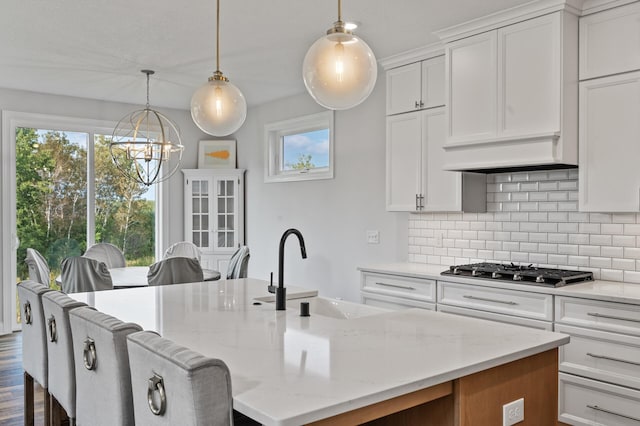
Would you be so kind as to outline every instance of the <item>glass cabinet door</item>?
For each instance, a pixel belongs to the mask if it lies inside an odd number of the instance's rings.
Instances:
[[[191,241],[198,247],[205,250],[211,248],[210,235],[210,213],[209,209],[210,203],[210,181],[206,180],[192,180],[191,185],[191,202],[192,206],[191,219],[192,223],[191,230]]]
[[[222,177],[213,179],[216,190],[214,202],[214,209],[215,219],[214,234],[215,234],[213,243],[215,249],[227,249],[231,251],[235,250],[238,246],[238,197],[237,178],[233,177]]]

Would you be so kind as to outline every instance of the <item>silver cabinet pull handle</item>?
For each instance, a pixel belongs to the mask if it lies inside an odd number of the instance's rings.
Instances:
[[[499,303],[509,305],[517,305],[518,303],[511,301],[505,301],[493,299],[478,297],[470,295],[463,295],[464,298],[475,300],[491,302]]]
[[[640,418],[633,417],[626,415],[614,412],[600,407],[596,405],[590,405],[588,404],[585,406],[591,409],[609,414],[628,419],[638,422],[640,422]]]
[[[587,315],[595,317],[611,319],[640,323],[640,320],[631,318],[620,317],[618,316],[613,316],[597,313],[588,312]]]
[[[415,204],[416,210],[417,212],[420,208],[419,201],[419,194],[416,194]]]
[[[629,361],[627,360],[611,357],[589,353],[586,354],[586,355],[594,358],[608,360],[635,365],[640,366],[640,362]]]
[[[88,370],[92,370],[95,369],[97,357],[94,339],[88,338],[84,342],[83,359],[85,368]]]
[[[415,107],[416,109],[420,107],[420,105],[419,101],[415,101]]]
[[[48,326],[50,338],[50,342],[56,342],[57,340],[57,331],[55,317],[52,315],[48,320]]]
[[[148,405],[151,411],[155,415],[163,415],[166,409],[166,397],[164,385],[163,378],[156,373],[153,374],[155,375],[148,380],[148,394],[147,392]],[[160,405],[158,408],[155,404],[153,397],[153,393],[157,391],[160,398]]]
[[[380,282],[376,282],[376,285],[384,286],[389,287],[402,289],[407,290],[416,290],[416,288],[409,286],[405,286],[396,284],[392,284]]]
[[[421,108],[424,107],[424,102],[422,101],[420,101],[419,105]]]

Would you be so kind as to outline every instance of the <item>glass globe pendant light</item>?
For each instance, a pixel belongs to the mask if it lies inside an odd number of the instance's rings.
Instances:
[[[351,108],[363,102],[370,94],[374,88],[377,77],[377,64],[376,59],[372,51],[366,43],[346,28],[341,15],[341,0],[338,0],[338,19],[322,38],[318,39],[309,49],[304,59],[303,66],[303,77],[306,88],[312,97],[321,105],[329,109],[338,110]]]
[[[238,88],[229,81],[220,70],[219,61],[220,1],[217,0],[216,14],[217,18],[216,37],[216,70],[204,85],[197,89],[192,97],[190,106],[192,118],[196,125],[205,133],[215,136],[226,136],[232,134],[240,128],[246,119],[247,107],[245,98]]]
[[[116,167],[126,176],[132,180],[147,186],[166,180],[175,173],[180,164],[184,148],[182,144],[178,128],[168,117],[150,107],[149,100],[149,76],[155,73],[151,70],[140,70],[146,75],[147,83],[146,90],[147,96],[145,109],[136,110],[122,118],[117,124],[111,137],[109,148],[112,159]],[[164,173],[160,172],[164,164]]]

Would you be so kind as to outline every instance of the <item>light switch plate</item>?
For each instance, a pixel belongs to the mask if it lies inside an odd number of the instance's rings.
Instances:
[[[367,244],[379,244],[379,231],[377,230],[368,230],[366,231],[367,239]]]
[[[514,425],[524,420],[524,398],[519,399],[503,405],[503,426],[509,426]]]

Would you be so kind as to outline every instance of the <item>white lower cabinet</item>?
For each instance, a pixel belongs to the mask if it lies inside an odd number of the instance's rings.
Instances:
[[[559,355],[560,383],[559,394],[559,420],[572,425],[640,425],[640,307],[629,304],[556,296],[555,305],[555,331],[571,335],[570,343],[560,348]]]
[[[453,314],[476,318],[497,322],[518,325],[538,329],[550,331],[554,330],[551,322],[530,319],[509,315],[499,314],[491,312],[445,305],[441,304],[437,304],[437,311],[440,312]]]
[[[438,281],[438,305],[451,306],[472,310],[532,319],[551,322],[553,318],[553,296],[546,294],[504,289],[455,283],[444,281]]]
[[[420,308],[435,311],[436,307],[435,303],[431,303],[398,297],[378,294],[374,293],[370,293],[363,291],[362,294],[362,302],[367,305],[372,306],[395,310],[398,310],[412,308]]]
[[[640,391],[626,387],[614,385],[561,372],[559,376],[559,420],[570,425],[599,426],[630,426],[640,424]]]

